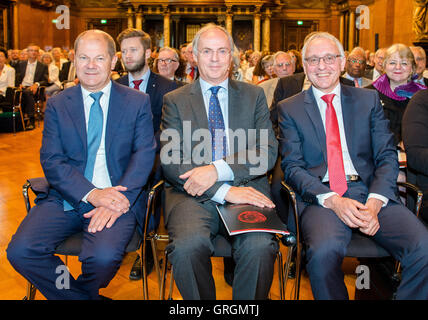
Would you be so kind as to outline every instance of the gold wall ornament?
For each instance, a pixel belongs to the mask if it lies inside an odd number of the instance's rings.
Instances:
[[[428,0],[414,0],[414,4],[413,25],[413,30],[416,36],[416,40],[419,41],[423,40],[424,41],[428,41],[428,21],[427,17],[428,5]]]

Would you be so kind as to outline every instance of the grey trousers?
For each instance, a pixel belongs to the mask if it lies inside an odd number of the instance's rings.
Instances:
[[[233,286],[233,299],[240,300],[266,299],[272,283],[275,258],[278,250],[278,244],[272,234],[259,232],[255,233],[247,233],[229,237],[219,216],[214,202],[210,201],[202,203],[189,199],[179,204],[170,212],[166,226],[171,240],[167,248],[170,260],[173,266],[174,277],[178,288],[183,298],[191,300],[202,299],[216,299],[216,292],[212,272],[211,257],[214,251],[213,240],[217,234],[224,235],[230,242],[232,246],[232,254],[236,265]]]

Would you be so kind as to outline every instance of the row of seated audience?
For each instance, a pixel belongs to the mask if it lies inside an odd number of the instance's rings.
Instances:
[[[199,31],[193,42],[182,46],[180,50],[162,47],[157,53],[152,53],[150,36],[141,30],[126,29],[116,39],[121,48],[120,54],[112,55],[112,39],[102,32],[90,31],[80,35],[76,43],[84,49],[76,49],[76,67],[72,57],[59,68],[53,55],[41,54],[44,68],[37,63],[38,48],[32,45],[27,48],[28,60],[15,65],[21,86],[34,95],[38,85],[48,86],[47,95],[53,96],[45,124],[50,129],[56,128],[60,137],[65,129],[52,122],[52,112],[66,95],[76,95],[76,87],[54,97],[62,88],[61,73],[73,84],[82,83],[82,92],[95,100],[94,104],[103,105],[108,102],[84,92],[90,88],[78,60],[87,55],[85,43],[104,39],[115,70],[111,73],[107,65],[104,86],[100,87],[103,97],[112,77],[125,86],[146,93],[150,98],[153,132],[157,146],[150,184],[166,179],[165,218],[171,241],[168,247],[178,288],[185,299],[215,299],[215,290],[209,266],[209,258],[212,248],[209,238],[218,233],[219,220],[215,208],[215,203],[251,203],[261,206],[276,207],[279,215],[286,215],[289,206],[280,193],[280,181],[285,179],[298,193],[304,217],[315,214],[312,221],[303,222],[305,240],[310,243],[307,255],[308,269],[315,298],[341,299],[348,298],[339,269],[343,252],[336,252],[346,239],[328,238],[338,233],[320,235],[319,225],[324,225],[328,220],[322,221],[320,208],[329,208],[337,214],[342,211],[333,205],[343,201],[342,206],[369,214],[369,219],[356,212],[354,218],[340,216],[343,224],[331,220],[325,230],[347,226],[346,238],[352,228],[374,237],[380,226],[376,217],[382,207],[382,219],[393,221],[387,233],[400,234],[401,242],[393,245],[403,248],[421,240],[421,246],[404,254],[402,249],[393,248],[387,235],[378,233],[375,238],[390,249],[395,256],[411,265],[408,269],[419,275],[428,265],[415,265],[415,259],[421,259],[421,249],[426,247],[427,232],[411,218],[405,219],[414,233],[411,241],[406,230],[397,230],[397,223],[391,215],[408,215],[393,193],[397,166],[396,150],[414,146],[409,142],[402,143],[402,118],[407,105],[416,92],[418,106],[426,101],[417,91],[427,92],[424,75],[426,59],[424,49],[397,44],[371,54],[358,47],[346,55],[337,39],[327,33],[314,33],[307,38],[302,52],[296,51],[268,53],[250,52],[239,54],[227,32],[218,26],[209,25]],[[272,182],[269,188],[265,173],[255,178],[248,174],[248,168],[226,164],[227,142],[214,148],[207,166],[162,165],[160,159],[161,131],[169,128],[182,129],[181,121],[188,120],[199,124],[194,130],[206,126],[200,119],[204,109],[209,118],[209,130],[225,130],[230,127],[269,129],[268,171],[272,173]],[[364,137],[368,140],[349,150],[341,145],[347,155],[344,192],[335,191],[329,164],[318,165],[323,153],[313,140],[314,130],[310,129],[300,111],[309,100],[319,106],[325,101],[326,107],[343,103],[334,96],[352,96],[348,104],[362,109],[347,121],[356,121],[361,129],[346,141]],[[225,260],[225,277],[233,286],[235,299],[266,299],[273,275],[273,261],[278,244],[267,234],[250,233],[230,239],[234,248],[234,260]],[[81,199],[70,189],[60,191],[56,198],[61,205],[54,210],[62,211],[62,205],[90,218],[100,202],[111,210],[122,213],[130,208],[131,203],[119,195],[115,182],[124,180],[118,176],[109,185],[95,185],[106,190],[99,201],[94,200],[93,189],[84,196],[93,207],[80,206]],[[98,288],[107,285],[114,274],[125,244],[113,244],[116,230],[107,242],[116,249],[101,262],[106,269],[98,275],[92,274],[76,280],[76,288],[61,294],[62,298],[98,298]],[[46,265],[30,270],[24,265],[35,258],[21,255],[26,237],[41,233],[27,224],[14,237],[8,249],[8,258],[18,271],[31,280],[49,298],[57,298],[58,294],[52,285],[35,273],[37,269],[46,276],[42,268],[53,269]],[[413,278],[406,271],[398,298],[428,298],[426,290],[415,290],[422,278]],[[322,71],[342,85],[326,88],[335,92],[331,99],[319,96],[325,83]],[[141,278],[141,259],[137,258],[130,275],[131,280]],[[84,270],[94,268],[102,257],[83,260]],[[49,163],[49,145],[44,145],[41,150],[46,167]],[[341,129],[346,116],[337,111]],[[220,65],[214,70],[209,69],[211,60]],[[41,81],[36,75],[39,67],[45,77]],[[123,90],[111,84],[111,94]],[[92,223],[88,227],[93,238],[99,230],[91,229]],[[93,283],[82,292],[83,281]],[[42,244],[39,252],[53,251]],[[195,115],[191,109],[197,105],[202,108]],[[153,257],[148,256],[149,271],[153,264]],[[76,76],[69,77],[72,68],[77,68]],[[85,243],[83,249],[86,255],[91,246]],[[229,102],[232,113],[226,122]],[[144,105],[143,95],[134,97]],[[278,157],[276,135],[280,143],[280,153]],[[150,222],[153,229],[158,224],[158,220]],[[50,134],[51,143],[60,143]],[[149,147],[145,152],[148,158],[152,152]],[[81,158],[80,172],[86,160]],[[338,259],[327,258],[333,252]],[[361,189],[364,195],[370,200],[361,198]],[[331,190],[340,197],[331,196]],[[362,203],[349,202],[351,198]],[[68,72],[63,71],[68,62]],[[141,218],[136,219],[141,227]],[[302,166],[300,156],[306,164]],[[132,234],[119,230],[128,236]]]

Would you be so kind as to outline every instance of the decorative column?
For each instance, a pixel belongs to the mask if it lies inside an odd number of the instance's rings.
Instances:
[[[133,12],[132,7],[128,7],[127,14],[128,24],[128,28],[132,28],[134,27],[133,22],[133,16],[134,16]]]
[[[349,29],[348,46],[348,50],[350,51],[354,48],[355,38],[355,11],[351,9],[350,11],[349,20]]]
[[[226,22],[225,20],[226,29],[231,36],[232,34],[232,19],[233,15],[232,11],[230,7],[228,7],[226,11]]]
[[[143,14],[141,9],[139,8],[136,14],[136,24],[135,28],[139,30],[142,30],[143,20]]]
[[[260,8],[257,8],[257,10],[254,15],[254,51],[260,51],[260,25],[261,19]]]
[[[340,19],[340,29],[339,38],[340,42],[344,45],[345,37],[345,33],[344,35],[345,29],[345,15],[342,13],[341,12]]]
[[[263,41],[262,50],[265,51],[270,51],[270,20],[271,16],[269,8],[267,8],[266,11],[264,23],[263,28]]]
[[[19,47],[19,31],[18,12],[18,8],[17,1],[13,1],[13,47],[14,49],[18,49]]]
[[[164,46],[170,46],[170,13],[168,8],[166,7],[164,7],[164,13],[163,11],[164,21],[163,31],[164,41]]]

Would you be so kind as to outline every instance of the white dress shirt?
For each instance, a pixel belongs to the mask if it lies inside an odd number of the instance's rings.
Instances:
[[[7,87],[14,87],[15,85],[15,69],[5,64],[0,74],[0,94],[4,96],[5,96]]]
[[[110,96],[111,88],[111,81],[101,90],[103,93],[100,99],[100,105],[103,111],[103,124],[102,135],[100,145],[96,156],[94,168],[94,172],[92,180],[92,184],[96,187],[100,189],[106,188],[112,186],[108,170],[106,161],[105,144],[105,139],[106,125],[108,113]],[[93,103],[94,99],[90,96],[91,92],[81,87],[84,105],[85,118],[86,126],[86,130],[88,130],[88,126],[90,110]],[[87,197],[92,190],[81,200],[85,202]]]
[[[130,73],[128,73],[129,88],[135,88],[135,84],[132,82],[135,80],[143,80],[141,84],[139,86],[139,91],[146,93],[147,90],[148,80],[150,76],[150,69],[148,69],[146,73],[141,77],[143,78],[137,79],[133,78],[132,74]]]
[[[34,80],[35,72],[37,64],[37,60],[31,64],[29,60],[27,63],[26,72],[22,82],[22,85],[25,87],[31,86],[34,84]]]
[[[347,145],[345,132],[343,118],[341,100],[341,88],[339,83],[329,94],[335,94],[333,101],[333,106],[335,110],[338,122],[339,131],[342,150],[342,154],[343,160],[344,165],[345,175],[359,175],[355,168],[352,162]],[[323,92],[312,86],[314,96],[318,106],[322,120],[325,131],[326,114],[327,104],[321,97],[327,94]],[[332,192],[318,195],[317,196],[318,201],[321,206],[324,206],[324,201],[331,196],[338,193]],[[381,200],[385,206],[388,202],[388,199],[381,195],[373,193],[368,194],[368,198],[375,198]],[[329,181],[328,170],[322,180],[324,182]]]
[[[227,144],[227,150],[230,150],[229,140],[228,123],[228,79],[219,84],[220,88],[217,94],[219,101],[221,110],[223,115],[223,119],[225,127],[226,138]],[[217,181],[221,182],[226,181],[234,181],[234,176],[233,171],[223,158],[212,162],[212,163],[216,168],[218,176]],[[209,110],[209,101],[212,93],[210,88],[214,86],[205,81],[201,78],[199,78],[204,103],[207,116],[208,118]],[[223,203],[225,202],[224,198],[231,187],[228,183],[224,183],[217,191],[215,195],[211,199],[219,203]]]

